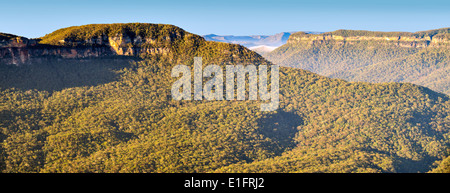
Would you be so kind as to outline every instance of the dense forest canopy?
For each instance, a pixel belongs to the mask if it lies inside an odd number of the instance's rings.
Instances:
[[[329,78],[304,70],[285,67],[280,68],[280,108],[273,112],[261,112],[259,104],[263,101],[176,101],[171,98],[171,85],[176,79],[171,77],[171,68],[178,64],[193,65],[193,57],[200,56],[204,58],[203,64],[271,64],[259,55],[239,45],[205,41],[192,34],[193,39],[180,38],[174,48],[191,51],[158,56],[85,59],[56,59],[49,62],[19,66],[1,65],[0,84],[0,171],[5,172],[413,172],[444,171],[448,162],[447,154],[450,124],[450,100],[448,96],[417,85],[406,83],[385,83],[375,84],[360,82],[355,83]],[[143,24],[119,24],[126,33],[142,34],[136,29],[163,32],[164,26]],[[68,35],[80,42],[90,37],[82,28],[96,29],[107,35],[106,28],[116,29],[114,25],[91,25],[71,28],[83,35]],[[56,42],[61,38],[51,38],[60,34],[69,34],[66,29],[41,39]],[[98,35],[96,30],[91,32]]]
[[[450,94],[450,78],[449,74],[450,68],[449,62],[450,54],[449,50],[450,44],[450,28],[439,29],[412,33],[408,32],[379,32],[356,30],[340,30],[319,34],[293,33],[286,44],[265,55],[268,60],[279,65],[304,69],[329,77],[344,79],[350,81],[360,81],[376,83],[385,82],[401,82],[412,83],[427,87],[441,93]]]

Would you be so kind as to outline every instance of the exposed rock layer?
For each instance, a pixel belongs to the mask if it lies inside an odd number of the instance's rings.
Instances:
[[[150,46],[157,40],[149,39],[145,39],[139,36],[131,37],[126,34],[122,34],[112,37],[105,35],[80,41],[74,41],[67,39],[60,40],[61,45],[54,45],[40,44],[39,40],[20,37],[16,37],[0,41],[0,64],[17,65],[39,62],[53,58],[64,58],[69,59],[82,58],[115,56],[119,55],[130,56],[138,56],[143,54],[148,55],[166,55],[170,50],[166,47],[160,47]],[[170,38],[166,40],[170,41]]]
[[[307,42],[310,44],[314,44],[321,43],[329,41],[344,42],[348,43],[364,41],[382,42],[384,43],[395,44],[401,47],[415,47],[419,48],[426,47],[431,47],[450,46],[450,36],[448,33],[438,34],[432,33],[432,31],[418,32],[414,33],[402,32],[373,32],[367,31],[345,30],[340,30],[333,32],[329,32],[321,34],[309,34],[301,32],[298,32],[291,35],[286,43],[294,44],[300,42]],[[437,33],[440,32],[437,30],[433,30]]]

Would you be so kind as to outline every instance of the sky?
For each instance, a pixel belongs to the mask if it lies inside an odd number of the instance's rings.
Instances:
[[[209,34],[228,35],[270,35],[282,32],[303,31],[309,31],[324,32],[345,29],[380,31],[406,31],[411,32],[450,27],[450,1],[446,0],[379,0],[375,1],[335,0],[296,0],[230,0],[226,1],[206,0],[164,0],[156,1],[120,0],[80,0],[76,1],[60,0],[51,0],[33,1],[29,0],[13,1],[0,0],[0,32],[14,34],[31,38],[41,37],[55,30],[66,27],[97,23],[125,23],[132,22],[174,24],[192,33],[203,35]]]

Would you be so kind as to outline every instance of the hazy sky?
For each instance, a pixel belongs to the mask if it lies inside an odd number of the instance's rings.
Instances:
[[[272,34],[291,31],[318,31],[323,32],[341,29],[355,29],[381,31],[420,31],[446,27],[450,27],[450,0],[378,0],[374,1],[332,0],[307,1],[281,0],[270,1],[266,0],[250,1],[242,0],[214,1],[190,0],[180,1],[176,0],[144,1],[123,0],[119,1],[112,0],[104,1],[87,0],[69,1],[63,0],[23,1],[5,1],[0,3],[0,32],[11,33],[31,38],[40,37],[57,29],[70,26],[97,23],[115,23],[138,22],[174,24],[190,32],[202,35],[213,33],[223,35],[241,35]]]

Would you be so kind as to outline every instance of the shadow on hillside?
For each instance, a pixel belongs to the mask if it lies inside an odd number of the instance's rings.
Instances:
[[[436,91],[430,89],[430,88],[424,86],[420,86],[419,84],[419,88],[423,93],[428,94],[429,98],[435,100],[439,100],[439,98],[442,98],[444,100],[448,100],[450,99],[449,96],[444,93],[443,93]]]
[[[103,84],[117,80],[118,76],[117,70],[132,66],[130,62],[137,59],[129,57],[121,57],[119,58],[85,59],[54,59],[43,62],[18,66],[0,64],[0,89],[15,88],[25,90],[36,89],[42,91],[46,91],[50,92],[57,91],[72,87],[93,86]]]
[[[423,159],[419,160],[415,160],[404,158],[399,157],[397,160],[398,164],[396,166],[396,172],[401,173],[424,173],[430,171],[431,167],[437,160],[438,159],[429,156],[425,156]]]
[[[295,146],[294,139],[296,133],[298,132],[297,127],[304,124],[303,119],[298,115],[292,112],[285,112],[280,110],[277,113],[268,115],[264,118],[259,121],[261,129],[260,131],[262,135],[270,139],[274,142],[273,146],[275,154],[279,155],[284,152],[286,148],[291,148]]]

